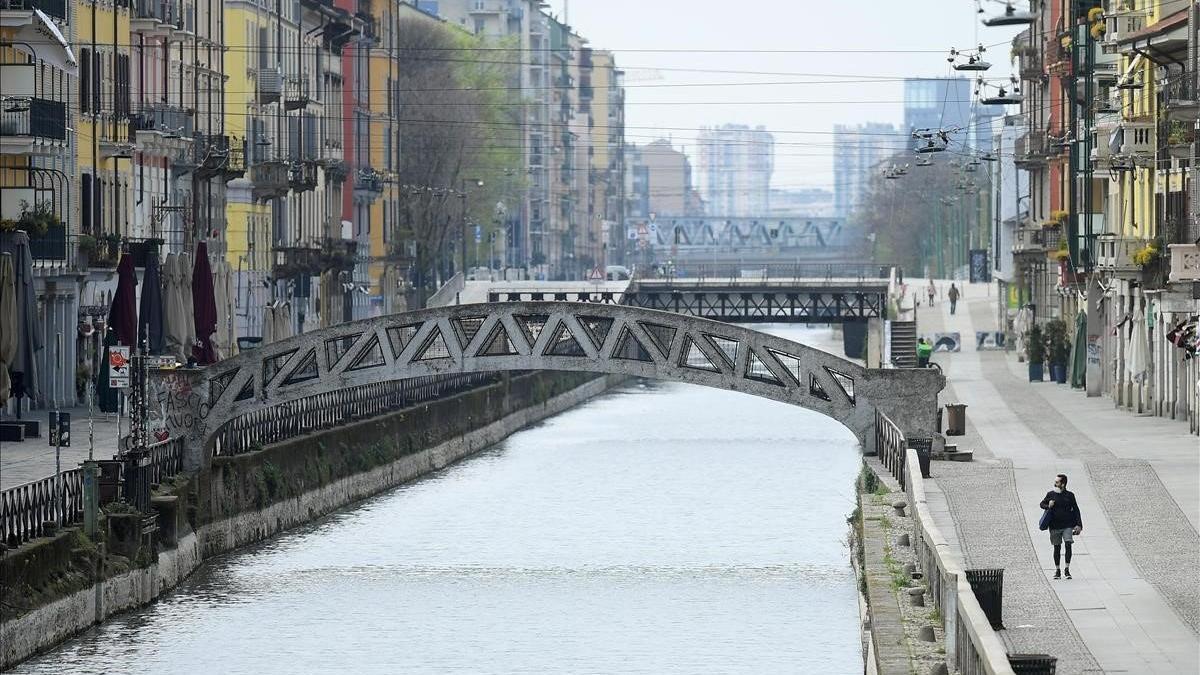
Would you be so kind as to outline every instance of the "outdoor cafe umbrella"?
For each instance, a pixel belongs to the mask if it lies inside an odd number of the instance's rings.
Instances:
[[[1070,383],[1073,388],[1082,388],[1086,384],[1087,344],[1087,318],[1085,312],[1081,311],[1077,313],[1076,324],[1076,333],[1072,353]]]
[[[37,309],[33,281],[33,263],[27,234],[21,230],[7,233],[0,233],[0,253],[11,253],[16,311],[17,341],[16,354],[8,364],[8,369],[11,376],[10,396],[17,398],[24,396],[34,400],[38,396],[37,365],[36,353],[44,348],[41,324],[37,317]],[[18,418],[21,411],[18,406]]]
[[[137,280],[132,256],[126,253],[121,256],[117,270],[117,288],[112,301],[107,323],[116,334],[117,344],[130,346],[132,351],[136,351],[138,319],[137,311]]]
[[[18,333],[17,312],[14,272],[11,254],[2,254],[0,258],[0,405],[4,405],[10,397],[11,381],[8,371],[9,365],[15,357],[17,352]]]
[[[231,269],[227,261],[218,258],[213,267],[214,289],[216,313],[216,331],[213,341],[215,353],[218,360],[232,357],[235,353],[236,335],[232,321],[234,296],[232,290]]]
[[[167,253],[163,267],[163,294],[165,309],[164,321],[165,343],[165,352],[174,356],[181,361],[186,362],[184,347],[187,339],[186,330],[186,322],[183,315],[185,310],[180,290],[182,279],[179,256],[174,253]]]
[[[178,289],[179,299],[184,310],[183,315],[184,335],[183,350],[185,362],[193,356],[193,349],[196,342],[196,331],[194,314],[193,291],[193,279],[194,269],[191,256],[186,253],[179,253],[180,284]]]
[[[157,246],[151,246],[147,249],[139,311],[139,337],[147,343],[147,353],[154,355],[162,354],[164,350],[164,326],[162,277],[159,264]]]
[[[267,303],[264,307],[262,325],[262,345],[269,344],[275,340],[275,326],[274,315],[275,309],[271,303]]]
[[[1132,381],[1139,384],[1145,379],[1148,368],[1148,335],[1146,327],[1146,319],[1144,310],[1141,310],[1133,322],[1126,352],[1126,369]]]
[[[197,362],[201,364],[211,364],[217,361],[213,340],[217,327],[217,311],[215,302],[214,279],[208,256],[206,242],[202,241],[197,244],[195,256],[195,264],[192,280],[192,294],[197,342],[194,353]]]

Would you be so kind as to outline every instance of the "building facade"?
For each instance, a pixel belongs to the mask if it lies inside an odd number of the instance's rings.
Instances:
[[[833,132],[833,167],[834,177],[833,214],[841,218],[848,218],[858,206],[869,187],[872,173],[882,170],[884,161],[905,148],[904,134],[895,125],[874,122],[858,125],[835,125]]]
[[[774,138],[763,126],[753,128],[743,125],[726,124],[721,126],[701,129],[698,135],[696,152],[699,171],[699,189],[709,214],[717,216],[744,217],[766,216],[770,209],[770,188],[774,165]]]

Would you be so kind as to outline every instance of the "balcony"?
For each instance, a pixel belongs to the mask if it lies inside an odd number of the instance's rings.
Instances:
[[[1047,162],[1046,137],[1039,131],[1030,131],[1014,140],[1014,163],[1018,168],[1026,170],[1034,169],[1045,166]]]
[[[256,73],[256,94],[255,101],[259,104],[264,105],[274,103],[279,101],[283,92],[283,79],[281,75],[277,70],[269,69],[259,69]]]
[[[250,178],[252,185],[252,192],[255,200],[264,200],[284,196],[289,190],[289,182],[290,166],[288,162],[281,160],[266,160],[255,163],[250,166]]]
[[[288,174],[288,182],[291,189],[298,192],[314,190],[317,186],[317,163],[310,161],[297,161],[290,164]]]
[[[205,136],[207,135],[196,135],[194,143],[195,163],[198,177],[205,178],[213,177],[226,171],[230,157],[230,137],[222,135]]]
[[[355,199],[359,201],[372,202],[382,194],[385,182],[382,174],[370,168],[361,168],[355,175],[354,195]]]
[[[1102,45],[1104,53],[1115,54],[1121,51],[1119,43],[1128,39],[1129,36],[1142,30],[1145,26],[1145,9],[1136,9],[1133,3],[1128,0],[1105,0],[1105,13],[1106,31]]]
[[[130,117],[130,135],[140,151],[150,154],[164,157],[175,158],[186,152],[191,152],[194,134],[194,121],[190,110],[168,105],[153,105],[144,108]]]
[[[318,276],[324,271],[322,263],[322,249],[315,246],[276,246],[273,250],[275,257],[273,269],[273,276],[277,279]]]
[[[1147,242],[1143,239],[1118,237],[1111,235],[1101,235],[1096,238],[1096,250],[1097,254],[1096,265],[1098,270],[1114,273],[1140,273],[1140,267],[1133,262],[1133,254],[1146,246]]]
[[[1019,73],[1020,80],[1035,82],[1042,80],[1045,76],[1045,71],[1041,56],[1033,47],[1027,45],[1022,47],[1023,50],[1017,54],[1020,60]]]
[[[1200,282],[1200,245],[1194,244],[1172,244],[1168,246],[1170,253],[1170,269],[1169,282],[1173,283]]]
[[[239,139],[235,137],[225,137],[227,141],[228,156],[222,171],[223,177],[226,182],[242,178],[246,172],[246,151],[244,139]]]
[[[0,13],[19,12],[31,12],[36,9],[41,11],[53,19],[64,21],[68,18],[66,0],[0,0]]]
[[[291,76],[286,79],[283,92],[285,110],[290,111],[298,110],[307,107],[312,100],[310,94],[309,80],[307,76],[302,75],[300,76]]]
[[[1190,74],[1186,74],[1183,78],[1171,81],[1160,88],[1162,107],[1168,120],[1173,121],[1186,122],[1190,124],[1200,120],[1200,99],[1196,94],[1195,88],[1190,80]]]
[[[1120,154],[1127,156],[1150,156],[1155,150],[1154,138],[1155,134],[1155,125],[1153,121],[1139,120],[1120,121],[1118,126],[1120,145]]]
[[[132,30],[145,34],[167,35],[177,26],[182,26],[181,13],[178,0],[132,0],[130,26]]]
[[[66,146],[66,103],[36,98],[0,97],[0,154],[50,154]]]

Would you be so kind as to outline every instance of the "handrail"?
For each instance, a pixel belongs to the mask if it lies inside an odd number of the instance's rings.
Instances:
[[[429,308],[447,306],[453,304],[453,300],[465,287],[465,278],[462,272],[458,272],[453,276],[436,292],[427,300],[426,305]]]
[[[963,675],[1014,675],[1004,644],[991,626],[968,581],[961,560],[935,524],[927,502],[917,450],[906,449],[900,470],[915,528],[914,550],[929,586],[928,592],[941,615],[946,638],[946,659]]]

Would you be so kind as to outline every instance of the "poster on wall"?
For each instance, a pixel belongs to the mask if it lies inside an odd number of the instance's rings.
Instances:
[[[107,353],[109,368],[109,387],[113,389],[125,389],[131,387],[130,372],[130,348],[126,346],[110,346]]]
[[[985,249],[972,249],[969,253],[969,277],[970,283],[989,283],[991,280],[991,272],[988,260],[988,251]]]

